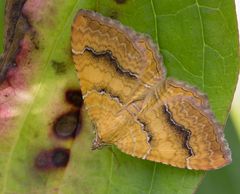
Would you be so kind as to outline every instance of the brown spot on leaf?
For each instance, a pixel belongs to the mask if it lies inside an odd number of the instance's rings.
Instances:
[[[77,111],[73,112],[69,112],[65,114],[64,114],[57,118],[53,126],[53,130],[55,134],[58,138],[64,138],[62,139],[70,138],[74,138],[77,134],[80,128],[81,122],[80,115],[80,111]]]
[[[49,150],[45,150],[40,152],[37,156],[35,160],[35,167],[40,170],[48,170],[62,167],[66,167],[69,161],[70,155],[70,151],[69,149],[61,148],[54,148],[56,149]]]
[[[52,66],[55,71],[56,74],[60,75],[65,74],[67,70],[66,67],[65,63],[64,62],[60,62],[53,60],[52,61]]]
[[[63,167],[67,166],[67,165],[69,161],[70,156],[70,152],[69,149],[59,148],[58,148],[53,151],[51,159],[54,166],[55,167]]]
[[[118,12],[116,11],[111,11],[109,15],[109,17],[113,19],[117,19],[118,17]]]
[[[82,106],[83,102],[82,94],[81,90],[68,90],[67,92],[66,90],[65,97],[67,102],[75,106],[80,108]]]

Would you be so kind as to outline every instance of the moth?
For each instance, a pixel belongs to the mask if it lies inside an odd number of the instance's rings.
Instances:
[[[83,93],[84,103],[90,118],[96,129],[96,136],[93,142],[93,149],[99,148],[110,144],[114,145],[123,152],[132,156],[144,159],[171,165],[176,167],[200,170],[207,170],[216,169],[225,166],[231,162],[231,153],[228,145],[224,137],[223,128],[216,120],[210,108],[207,97],[196,88],[181,81],[166,77],[166,70],[163,64],[163,59],[159,52],[157,47],[153,42],[150,37],[135,31],[123,25],[119,22],[103,16],[95,12],[86,10],[80,10],[74,20],[72,27],[72,53],[77,72],[80,82],[80,87]]]

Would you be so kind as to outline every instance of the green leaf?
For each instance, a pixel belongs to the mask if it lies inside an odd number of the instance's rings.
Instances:
[[[230,193],[233,194],[238,194],[240,189],[239,181],[238,180],[240,179],[240,175],[238,172],[238,170],[240,166],[240,157],[239,152],[240,140],[237,134],[237,130],[234,125],[233,118],[232,120],[230,116],[226,125],[226,136],[229,141],[232,152],[233,161],[231,165],[228,166],[217,171],[212,171],[208,172],[196,193],[197,194],[215,193],[222,194]]]
[[[229,141],[232,152],[232,157],[233,161],[232,164],[224,168],[217,171],[209,172],[203,181],[196,194],[210,193],[226,194],[225,193],[237,194],[239,193],[240,187],[238,180],[240,179],[240,175],[238,172],[240,165],[239,147],[240,145],[240,125],[239,118],[240,112],[239,108],[240,102],[239,103],[240,91],[240,83],[239,81],[235,92],[231,110],[231,117],[229,117],[226,126],[226,136]]]
[[[168,75],[187,82],[198,87],[209,96],[210,103],[219,121],[223,123],[226,118],[235,87],[238,69],[238,41],[235,10],[233,0],[140,0],[103,0],[99,1],[91,0],[70,0],[66,1],[48,0],[49,1],[27,0],[23,9],[24,14],[30,24],[30,29],[25,29],[25,42],[22,42],[22,46],[31,46],[30,52],[23,52],[17,55],[17,67],[10,68],[11,76],[5,78],[4,85],[7,81],[13,84],[5,87],[0,87],[0,96],[8,95],[0,105],[0,124],[4,124],[0,130],[0,166],[2,170],[0,174],[0,186],[2,194],[9,193],[89,193],[100,194],[132,193],[164,194],[177,193],[193,193],[199,183],[204,176],[204,172],[180,169],[131,157],[122,153],[115,148],[106,148],[96,151],[90,149],[93,136],[91,123],[83,109],[81,114],[82,118],[80,133],[74,138],[60,139],[55,136],[52,129],[57,118],[63,114],[78,109],[66,102],[65,94],[68,89],[78,89],[79,85],[71,57],[70,46],[70,37],[71,23],[78,9],[82,8],[95,10],[105,15],[118,19],[124,24],[133,28],[137,31],[149,34],[158,44],[168,71]],[[39,169],[40,163],[39,156],[48,157],[43,152],[60,147],[70,150],[70,160],[66,167]],[[24,51],[25,47],[21,47],[19,51]],[[19,35],[16,31],[15,36]]]

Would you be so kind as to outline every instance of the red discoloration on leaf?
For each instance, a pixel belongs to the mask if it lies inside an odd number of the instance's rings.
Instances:
[[[35,21],[39,21],[41,17],[39,16],[40,10],[44,9],[44,4],[46,4],[46,1],[38,0],[29,0],[24,4],[23,11],[24,15],[28,15],[27,16],[32,18]]]
[[[39,22],[40,21],[46,16],[46,12],[51,6],[52,1],[35,0],[28,0],[24,5],[22,12],[26,16],[31,20],[35,22]],[[51,20],[51,17],[48,17],[48,20]]]
[[[29,37],[29,36],[26,35],[20,44],[20,50],[16,57],[16,67],[10,69],[7,76],[11,86],[14,88],[19,89],[17,90],[26,88],[27,84],[27,81],[33,73],[32,71],[33,69],[33,64],[30,64],[30,59],[28,58],[29,54],[29,52],[33,49],[33,45]]]
[[[68,149],[63,148],[59,147],[61,148],[57,148],[50,150],[44,150],[40,152],[37,156],[35,160],[35,167],[40,170],[48,170],[53,169],[66,167],[69,161],[70,155],[70,150]]]
[[[27,93],[29,96],[29,88],[27,87],[27,83],[29,79],[30,75],[32,75],[32,69],[31,64],[28,64],[29,60],[28,56],[30,51],[32,48],[32,44],[30,39],[28,35],[26,34],[23,40],[20,42],[19,51],[17,54],[15,59],[16,65],[9,68],[6,74],[4,82],[0,86],[0,127],[1,125],[0,131],[2,132],[8,127],[12,126],[14,120],[17,115],[22,114],[18,110],[19,106],[24,105],[27,101]]]
[[[20,51],[16,57],[16,64],[19,65],[24,64],[22,63],[26,62],[26,58],[28,54],[31,49],[31,41],[30,41],[28,36],[25,36],[23,40],[20,43],[20,49],[21,47]]]

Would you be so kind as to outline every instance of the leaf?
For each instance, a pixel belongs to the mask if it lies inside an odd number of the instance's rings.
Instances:
[[[239,149],[240,142],[239,138],[237,134],[238,130],[235,128],[233,120],[230,116],[226,125],[226,136],[229,140],[230,146],[232,150],[233,163],[230,165],[217,171],[212,171],[208,173],[207,174],[199,188],[196,193],[197,194],[213,193],[224,194],[229,193],[234,194],[238,194],[240,189],[240,186],[238,181],[240,177],[239,173],[238,172],[240,162]]]
[[[240,114],[239,108],[240,102],[239,104],[240,90],[240,82],[238,81],[237,87],[234,95],[234,99],[232,103],[231,115],[228,119],[226,126],[226,135],[227,139],[229,139],[230,146],[232,150],[233,163],[225,168],[222,169],[217,171],[211,172],[209,172],[202,183],[197,192],[197,194],[206,193],[212,193],[214,192],[220,194],[230,193],[234,194],[239,192],[240,188],[238,181],[240,177],[238,171],[240,162],[240,158],[238,153],[239,151],[240,139],[239,137],[240,131],[239,112]]]
[[[223,1],[217,0],[206,1],[202,0],[163,0],[159,1],[155,0],[104,0],[98,1],[90,0],[71,0],[67,1],[47,0],[26,0],[22,11],[27,20],[22,19],[29,28],[23,29],[24,35],[17,30],[14,37],[22,39],[16,58],[17,66],[9,68],[0,89],[1,102],[0,107],[0,135],[0,166],[2,170],[0,176],[0,186],[2,194],[9,193],[92,193],[96,194],[109,193],[146,193],[150,194],[165,193],[193,193],[199,183],[204,176],[203,172],[180,169],[134,158],[126,155],[114,148],[107,148],[97,151],[91,151],[91,142],[93,138],[92,127],[86,113],[82,110],[82,119],[80,132],[75,138],[63,139],[57,138],[52,129],[57,118],[65,113],[76,111],[76,107],[66,102],[65,95],[69,89],[78,89],[79,85],[71,58],[70,45],[70,33],[72,21],[79,8],[96,10],[103,14],[120,20],[124,24],[132,27],[137,31],[149,34],[158,43],[168,71],[168,75],[188,82],[195,85],[208,94],[211,105],[219,121],[223,123],[226,118],[233,94],[236,82],[238,69],[238,41],[234,1],[230,0]],[[66,167],[39,169],[39,156],[48,157],[45,152],[55,148],[64,148],[70,150],[70,160]],[[12,85],[6,85],[7,81]]]

